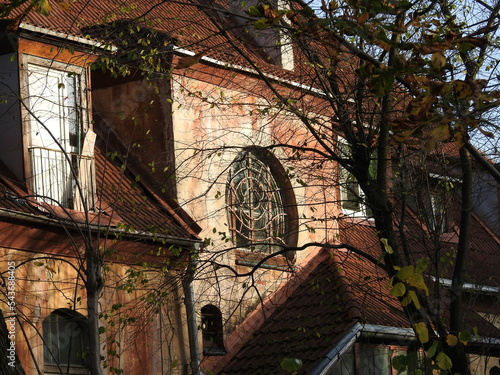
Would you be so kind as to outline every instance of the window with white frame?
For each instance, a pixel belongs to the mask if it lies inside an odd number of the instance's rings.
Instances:
[[[87,209],[92,209],[94,196],[93,145],[93,133],[89,131],[86,118],[85,81],[85,68],[30,58],[25,58],[25,109],[26,113],[25,132],[28,136],[28,147],[30,162],[27,168],[32,190],[37,197],[44,202],[69,208],[82,209],[85,202]]]
[[[365,203],[365,195],[356,179],[354,175],[341,166],[339,165],[340,202],[343,212],[347,215],[367,217],[371,217],[371,212]],[[339,152],[343,158],[351,158],[351,151],[348,144],[343,139],[339,139]],[[370,173],[375,173],[376,161],[374,158],[370,164]]]
[[[255,149],[246,149],[239,153],[232,165],[229,176],[226,195],[230,226],[236,246],[258,252],[271,252],[275,244],[285,245],[286,241],[287,226],[290,226],[289,221],[293,215],[294,203],[285,202],[290,195],[285,194],[285,189],[278,185],[275,169],[270,162],[274,159],[265,150]]]

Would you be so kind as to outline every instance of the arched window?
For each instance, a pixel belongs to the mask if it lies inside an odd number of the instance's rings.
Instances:
[[[223,342],[223,338],[222,315],[219,309],[213,305],[206,305],[201,310],[201,324],[203,340],[203,354],[207,356],[225,355],[226,353]]]
[[[52,370],[56,373],[60,373],[59,368],[63,368],[68,374],[80,373],[77,370],[87,367],[86,353],[88,352],[88,343],[86,317],[72,310],[66,309],[57,309],[50,314],[43,320],[44,355],[45,373],[50,374]]]
[[[292,224],[297,217],[295,199],[289,182],[283,169],[276,158],[268,151],[258,148],[249,148],[240,152],[231,167],[227,189],[227,204],[229,216],[230,228],[233,233],[233,237],[237,246],[259,252],[271,252],[274,245],[289,245],[293,246],[296,241],[292,227],[296,227],[296,223]]]

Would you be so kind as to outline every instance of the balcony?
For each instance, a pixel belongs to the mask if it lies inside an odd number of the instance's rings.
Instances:
[[[50,149],[42,147],[32,147],[27,150],[29,150],[31,162],[31,184],[33,192],[39,201],[49,204],[82,211],[85,209],[90,210],[94,208],[95,186],[95,176],[94,161],[92,157],[73,153],[69,153],[58,150]]]

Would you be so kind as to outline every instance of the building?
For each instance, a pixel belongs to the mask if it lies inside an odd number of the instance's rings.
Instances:
[[[15,13],[17,24],[5,19],[2,39],[3,105],[0,156],[10,180],[4,202],[15,205],[11,211],[75,222],[71,230],[86,227],[90,237],[103,239],[110,264],[108,281],[121,287],[104,289],[101,323],[110,331],[112,349],[107,346],[106,373],[113,367],[130,372],[169,373],[195,373],[203,357],[203,366],[230,372],[252,367],[242,360],[248,355],[261,370],[278,367],[265,362],[262,352],[252,352],[259,344],[239,335],[240,331],[257,332],[261,325],[246,327],[261,311],[266,297],[277,311],[294,303],[293,290],[317,291],[333,296],[328,308],[339,302],[341,309],[323,311],[337,326],[330,331],[299,330],[317,336],[309,344],[319,349],[302,370],[318,365],[321,355],[349,351],[357,340],[376,333],[381,326],[411,342],[411,324],[385,289],[383,276],[374,271],[374,283],[354,271],[372,267],[349,252],[357,249],[377,260],[383,251],[359,179],[344,167],[363,153],[363,142],[350,147],[345,127],[353,122],[353,69],[358,60],[349,55],[337,65],[342,88],[335,111],[312,74],[311,61],[290,46],[290,39],[278,30],[247,31],[236,1],[229,1],[231,33],[222,33],[211,19],[221,3],[201,2],[196,6],[171,2],[137,2],[124,4],[108,1],[54,5],[48,17],[33,11],[27,14]],[[458,236],[457,219],[444,212],[455,200],[444,201],[439,194],[455,183],[454,153],[445,153],[444,165],[437,156],[427,171],[421,169],[428,162],[415,150],[405,149],[415,160],[408,176],[420,176],[421,189],[412,191],[404,220],[399,221],[398,233],[412,233],[412,261],[437,244],[454,244]],[[488,319],[498,316],[498,270],[485,266],[480,278],[468,284],[486,287],[487,294],[472,301],[479,306],[473,317],[485,328],[480,334],[498,340],[497,331],[476,313]],[[59,222],[49,225],[57,239],[41,244],[51,233],[42,219],[42,229],[26,248],[6,242],[4,246],[19,265],[30,253],[38,259],[70,239]],[[61,307],[60,298],[46,297],[46,304],[27,304],[27,322],[35,320],[39,327],[55,327],[80,306]],[[136,326],[138,334],[151,336],[152,344],[136,352],[129,331],[136,321],[121,310],[133,301],[144,302],[145,296],[150,308],[161,302],[148,325]],[[32,371],[59,371],[38,340],[33,350],[19,349],[20,361]],[[499,239],[476,217],[476,233],[485,240],[477,242],[477,263],[496,259]],[[19,275],[40,275],[40,281],[54,276],[55,265],[36,259],[30,269],[17,271]],[[329,145],[336,147],[338,157],[323,157],[321,137],[315,139],[306,123],[327,131]],[[162,289],[140,272],[142,266],[165,270],[169,277]],[[404,180],[394,157],[391,191],[397,198],[400,187],[417,180]],[[370,306],[377,299],[390,306],[390,321],[381,319]],[[283,353],[283,335],[269,336],[269,353]],[[367,283],[378,288],[374,297],[354,288]],[[376,127],[366,126],[366,140],[377,140]],[[362,100],[372,111],[373,96],[366,91]],[[329,244],[338,249],[333,255],[317,248]],[[203,250],[186,266],[189,254],[203,246]],[[70,300],[85,303],[83,289]],[[272,328],[275,315],[259,319]],[[62,347],[53,334],[47,347]],[[113,316],[128,327],[123,332],[116,327]],[[321,370],[339,365],[332,357]],[[309,282],[332,283],[312,289]],[[365,129],[363,119],[350,129]],[[83,306],[76,320],[83,321],[86,312]],[[57,280],[56,295],[67,279]],[[385,337],[377,337],[384,348],[388,351]],[[20,295],[37,294],[28,287]],[[26,223],[15,221],[24,234]],[[121,353],[115,346],[132,345]],[[320,298],[313,294],[301,304]],[[345,264],[345,276],[336,268]],[[67,269],[69,281],[77,277]],[[185,296],[187,311],[179,302]],[[302,359],[291,351],[290,358]],[[169,306],[174,313],[162,313]],[[283,101],[295,104],[289,109]],[[194,291],[194,306],[189,302]],[[71,367],[86,367],[83,362]],[[17,233],[9,238],[23,238]],[[265,80],[277,83],[270,87]]]

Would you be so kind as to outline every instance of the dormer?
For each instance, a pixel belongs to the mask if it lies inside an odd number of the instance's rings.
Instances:
[[[79,210],[94,209],[95,184],[93,153],[95,137],[91,125],[88,92],[88,67],[94,58],[84,53],[75,51],[73,47],[57,45],[57,39],[52,39],[53,44],[46,42],[52,34],[49,30],[32,30],[28,32],[20,26],[18,33],[6,33],[1,41],[0,72],[0,93],[1,99],[0,110],[2,134],[0,141],[0,158],[14,174],[20,182],[25,183],[29,194],[41,203]]]
[[[249,17],[245,12],[251,6],[257,6],[267,4],[276,9],[283,10],[290,9],[289,1],[285,0],[271,0],[267,1],[257,0],[251,0],[243,2],[238,0],[229,0],[229,10],[233,15],[242,14],[242,17],[235,16],[234,19],[237,24],[246,28],[237,35],[245,41],[246,46],[259,55],[262,59],[268,63],[273,64],[287,70],[294,70],[294,56],[291,37],[287,32],[286,27],[288,19],[284,16],[280,25],[266,28],[258,30],[253,27],[253,21],[249,21]]]

